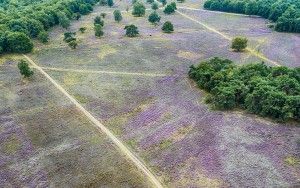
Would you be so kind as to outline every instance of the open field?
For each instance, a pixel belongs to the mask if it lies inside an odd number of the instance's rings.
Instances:
[[[122,23],[115,23],[111,13],[115,8],[96,7],[93,13],[72,23],[70,31],[76,31],[83,26],[88,28],[85,34],[76,33],[80,42],[77,50],[71,50],[63,41],[63,29],[56,27],[50,32],[51,40],[47,45],[37,44],[35,51],[28,56],[84,107],[88,112],[105,126],[132,151],[133,151],[162,184],[168,187],[288,187],[300,185],[300,126],[291,122],[282,124],[240,112],[228,112],[212,111],[203,101],[205,93],[200,91],[188,78],[187,73],[189,66],[213,56],[228,58],[239,64],[262,61],[251,52],[237,53],[231,51],[229,41],[217,31],[230,38],[236,35],[244,35],[249,38],[251,49],[282,65],[293,67],[300,66],[299,47],[300,35],[273,32],[267,28],[264,19],[194,10],[182,9],[177,10],[193,19],[185,17],[178,13],[166,16],[159,10],[162,19],[159,26],[150,25],[146,17],[140,18],[132,17],[130,13],[123,13]],[[23,81],[17,70],[15,60],[2,60],[0,68],[0,102],[0,137],[1,141],[0,150],[0,186],[80,187],[151,187],[151,182],[112,142],[108,137],[96,128],[82,112],[46,79],[36,68],[35,75],[30,81]],[[109,12],[104,21],[104,37],[96,40],[93,29],[93,18],[103,12]],[[124,26],[130,23],[137,25],[141,35],[136,38],[128,38],[124,36]],[[162,34],[160,24],[169,19],[174,24],[175,32],[171,34]],[[194,8],[203,1],[189,1],[179,5]],[[125,10],[128,1],[116,2],[121,10]],[[215,32],[192,20],[194,19],[216,30]]]

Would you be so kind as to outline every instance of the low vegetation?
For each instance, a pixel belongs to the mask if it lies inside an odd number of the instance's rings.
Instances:
[[[238,108],[244,109],[249,112],[252,113],[282,121],[291,120],[300,121],[300,68],[276,67],[269,67],[263,63],[250,64],[239,66],[227,59],[221,59],[216,57],[210,60],[202,62],[198,66],[191,65],[189,73],[189,77],[194,80],[200,88],[206,90],[209,94],[206,101],[212,104],[216,109],[227,110]]]
[[[212,10],[239,13],[251,15],[258,15],[271,20],[271,21],[275,22],[275,30],[279,31],[290,32],[300,32],[300,1],[296,0],[237,0],[223,0],[225,1],[217,0],[207,0],[204,5],[204,8]]]
[[[246,49],[248,41],[248,39],[246,38],[241,37],[237,37],[233,39],[232,43],[231,48],[238,52],[240,52]]]
[[[169,21],[167,21],[163,24],[162,28],[163,32],[168,33],[172,33],[174,30],[173,24]]]
[[[18,69],[19,67],[20,74],[26,78],[31,77],[33,74],[33,72],[30,68],[27,62],[23,60],[21,60],[18,64]]]
[[[138,29],[135,25],[131,24],[131,25],[124,26],[126,27],[124,28],[126,31],[126,36],[131,37],[136,37],[139,33]]]

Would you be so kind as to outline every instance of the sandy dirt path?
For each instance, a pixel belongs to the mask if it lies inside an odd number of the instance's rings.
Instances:
[[[121,153],[125,154],[135,165],[138,169],[142,171],[148,179],[152,182],[154,187],[161,188],[163,187],[159,180],[156,177],[137,156],[130,151],[114,134],[101,123],[89,112],[73,97],[60,85],[48,74],[32,60],[32,59],[25,55],[23,55],[30,63],[30,64],[47,78],[52,84],[70,100],[87,118],[98,128],[109,137],[112,142],[120,149]]]

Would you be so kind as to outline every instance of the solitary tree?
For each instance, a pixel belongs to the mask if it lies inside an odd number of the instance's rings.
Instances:
[[[68,42],[69,47],[73,48],[71,49],[76,49],[76,48],[78,44],[76,40],[71,40],[73,41]]]
[[[96,37],[100,37],[104,35],[103,29],[101,25],[99,24],[95,24],[94,27],[95,35]]]
[[[94,20],[94,23],[95,25],[98,24],[102,26],[104,26],[104,22],[101,18],[100,16],[96,16]]]
[[[148,18],[148,21],[155,25],[159,22],[160,22],[161,17],[158,15],[156,11],[155,11],[151,13]]]
[[[114,4],[113,0],[107,0],[107,3],[109,7],[112,7]]]
[[[135,16],[140,17],[145,15],[145,9],[146,9],[143,3],[139,2],[136,2],[133,7],[133,12],[131,13]]]
[[[153,10],[157,10],[159,8],[157,3],[155,2],[153,3],[152,3],[151,7]]]
[[[64,41],[68,43],[73,40],[76,40],[75,35],[77,34],[74,32],[67,32],[65,33],[64,34]]]
[[[79,30],[82,34],[83,33],[86,31],[86,27],[80,27]]]
[[[170,21],[166,21],[163,25],[162,30],[164,31],[162,32],[169,33],[170,33],[174,31],[174,29],[173,25]]]
[[[243,51],[247,46],[247,42],[248,42],[247,38],[239,37],[237,37],[233,39],[232,43],[231,48],[238,52]]]
[[[49,40],[49,36],[47,32],[45,31],[43,31],[38,34],[38,39],[43,43],[47,43]]]
[[[171,14],[175,12],[175,10],[174,5],[169,4],[169,5],[166,6],[163,12],[166,14]]]
[[[18,63],[18,67],[20,71],[20,74],[24,76],[26,78],[27,78],[33,75],[33,72],[28,65],[28,63],[26,61],[22,60]]]
[[[124,28],[126,31],[126,36],[130,37],[134,37],[138,35],[139,33],[138,29],[135,25],[131,24],[131,25],[124,26],[126,27]]]
[[[122,19],[122,15],[120,11],[121,10],[116,10],[113,12],[115,21],[120,22]]]

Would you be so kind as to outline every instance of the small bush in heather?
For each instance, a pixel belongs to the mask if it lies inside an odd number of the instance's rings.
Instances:
[[[166,14],[171,14],[175,12],[175,10],[174,5],[169,4],[169,5],[166,6],[163,12]]]
[[[82,33],[84,33],[86,31],[86,27],[82,27],[78,29],[80,30],[79,31]]]
[[[177,0],[178,3],[184,3],[186,1],[184,0]]]
[[[108,4],[107,0],[100,0],[99,3],[101,6],[104,6]]]
[[[49,40],[49,36],[47,32],[43,31],[38,34],[38,39],[43,43],[47,43]]]
[[[124,26],[126,27],[124,28],[126,31],[126,36],[130,37],[134,37],[138,35],[139,33],[138,29],[135,25],[131,24],[131,25]]]
[[[244,50],[245,48],[246,50],[248,40],[246,39],[248,38],[239,37],[237,37],[233,39],[232,43],[231,48],[238,52],[240,52]]]
[[[74,32],[67,32],[65,33],[64,34],[64,41],[68,43],[71,41],[76,40],[75,35],[77,34]]]
[[[18,64],[18,69],[19,67],[20,74],[26,78],[27,78],[33,75],[33,72],[30,68],[27,62],[23,60],[21,60]]]
[[[112,7],[114,4],[113,0],[107,0],[107,3],[109,7]]]
[[[157,10],[159,8],[157,3],[155,2],[153,3],[152,3],[151,7],[153,10]]]
[[[174,30],[173,24],[169,21],[166,21],[163,25],[162,30],[164,31],[162,32],[168,33],[172,33]]]
[[[69,47],[73,49],[77,49],[75,48],[79,45],[78,44],[76,40],[71,40],[73,41],[68,42]]]
[[[96,16],[94,20],[94,24],[96,25],[97,24],[101,25],[103,27],[104,26],[104,22],[101,18],[100,16]]]
[[[174,10],[177,10],[177,7],[175,2],[170,3],[171,6],[173,6]]]
[[[101,25],[99,24],[95,24],[94,27],[95,35],[96,37],[100,37],[104,35],[103,29]]]
[[[105,13],[101,13],[100,16],[104,19],[105,18],[107,14]]]
[[[151,13],[148,18],[148,21],[155,25],[157,25],[158,22],[160,22],[161,17],[158,15],[156,11],[155,11]]]
[[[167,3],[167,0],[160,0],[160,1],[164,7]]]
[[[122,19],[122,15],[120,10],[116,10],[113,12],[115,21],[120,22]]]
[[[132,15],[139,17],[143,16],[145,15],[145,11],[146,9],[143,3],[139,2],[136,2],[133,7],[133,10]]]

